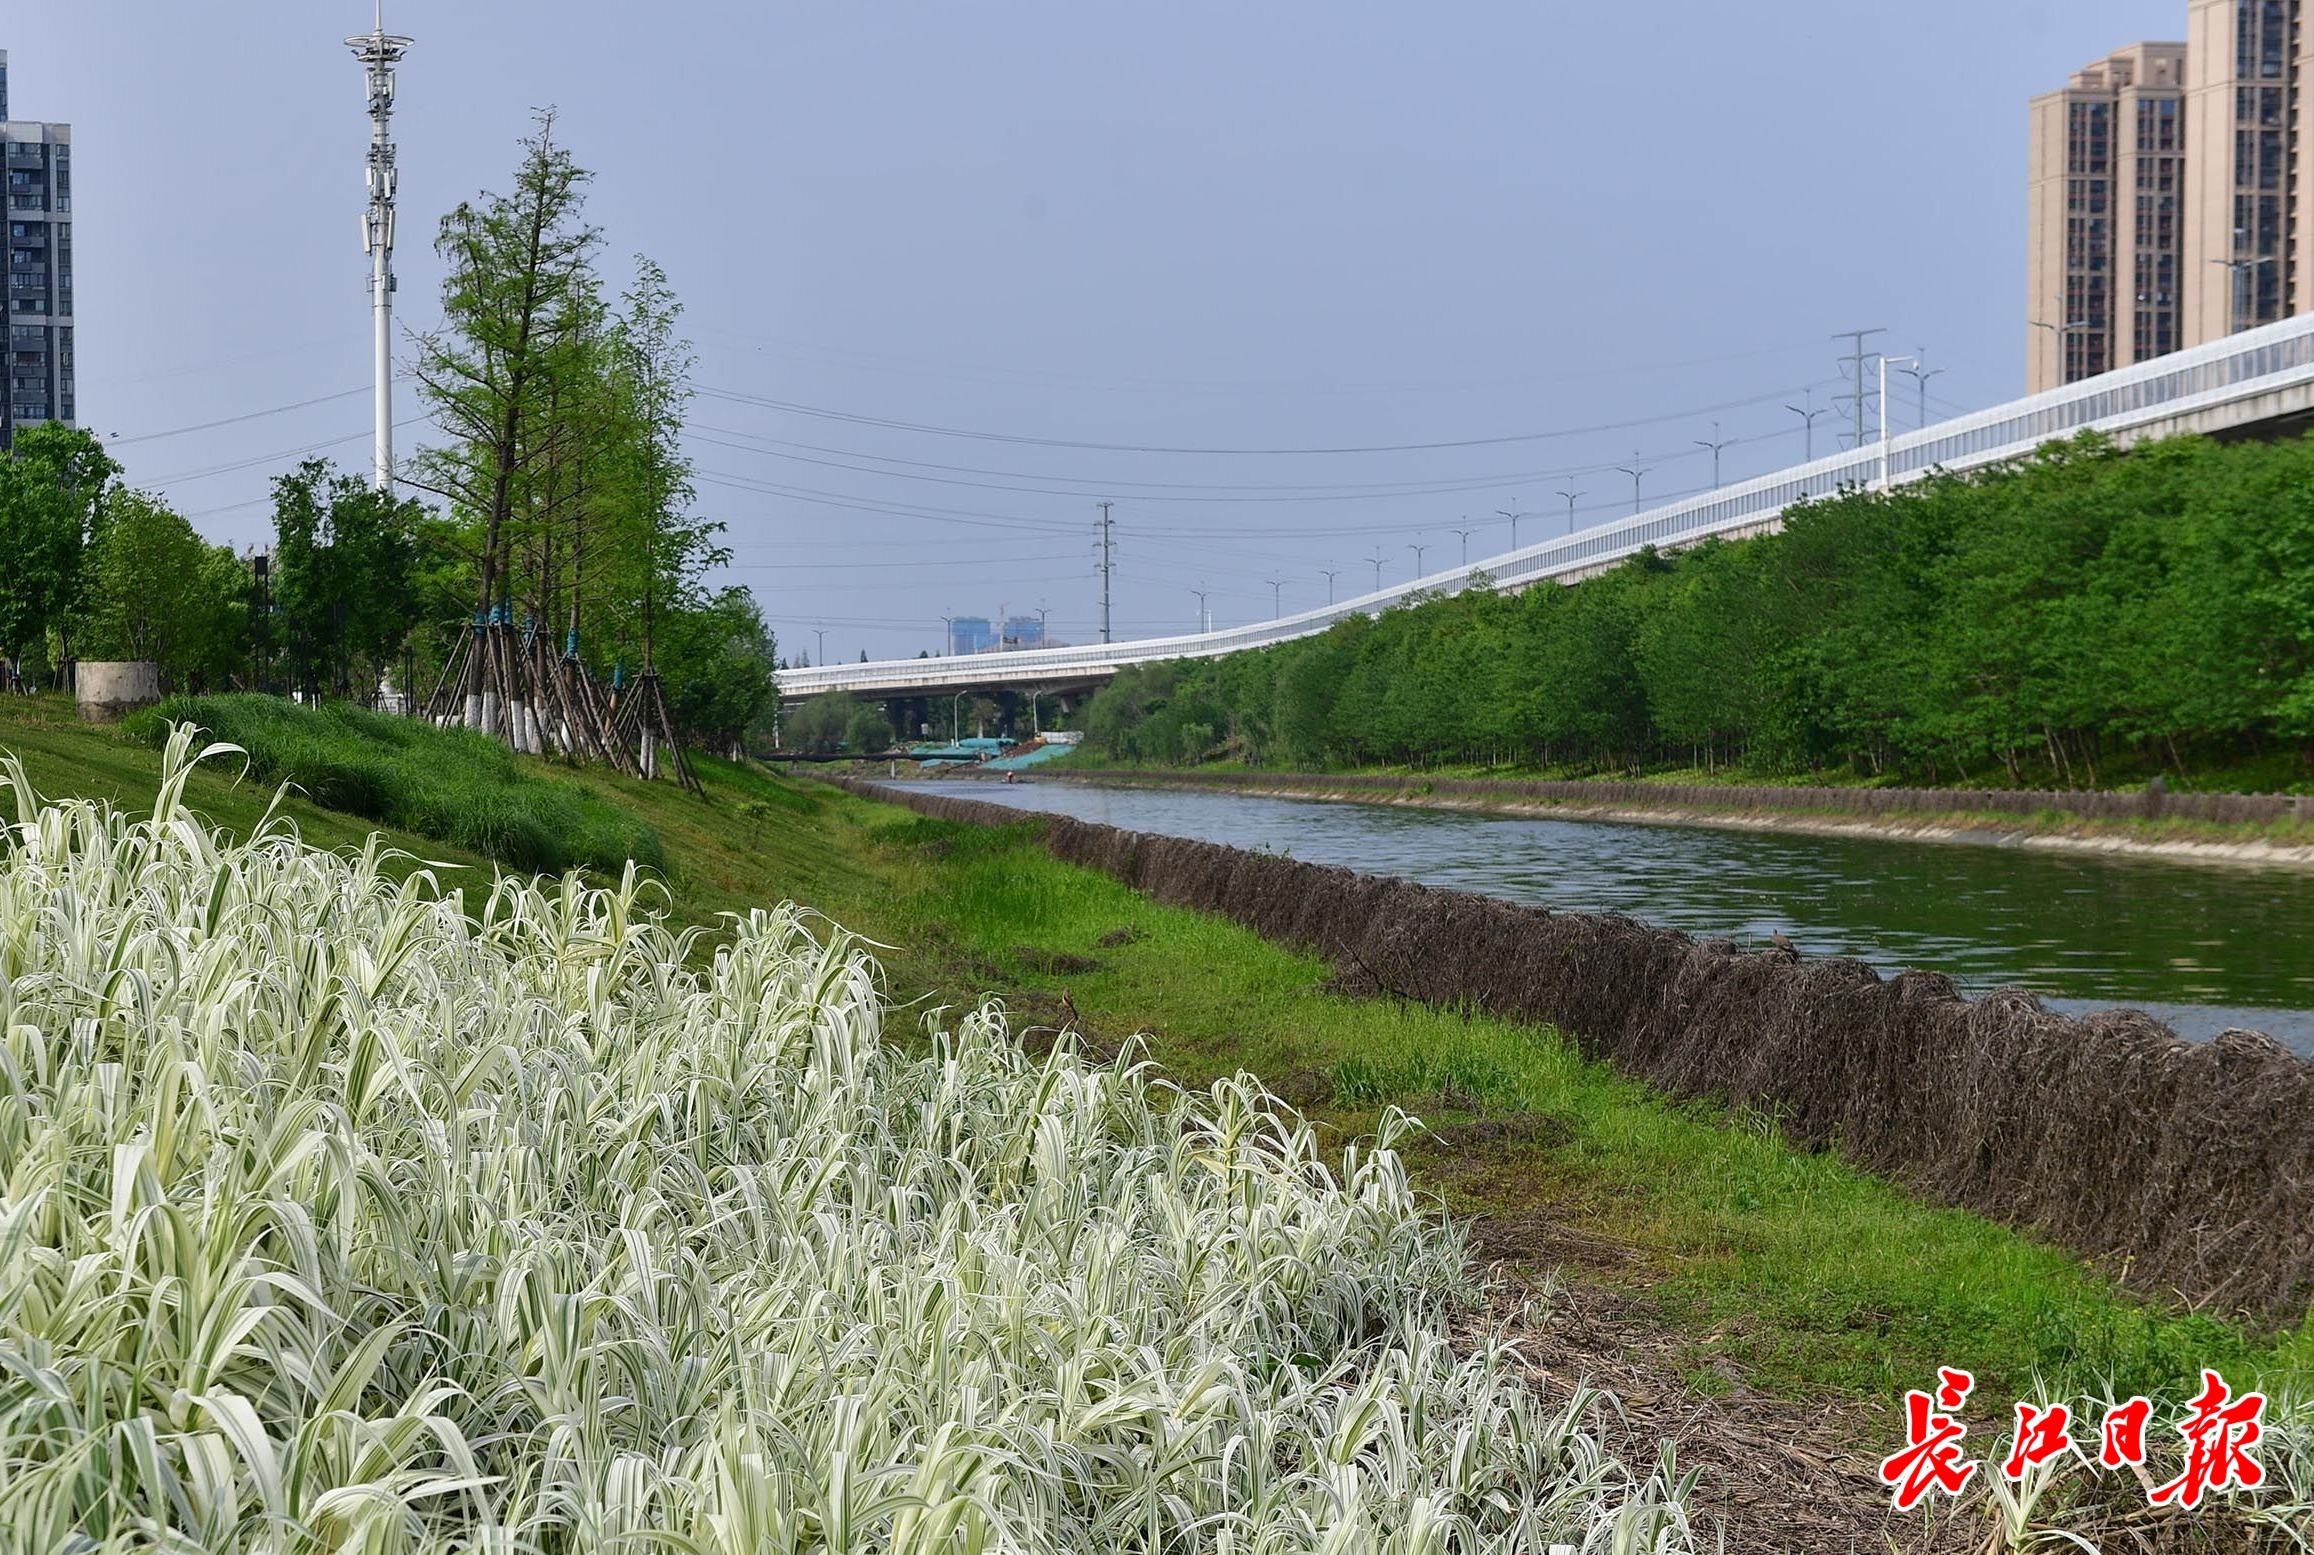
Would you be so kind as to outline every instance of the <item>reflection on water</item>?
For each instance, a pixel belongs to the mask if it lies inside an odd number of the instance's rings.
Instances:
[[[1186,836],[1568,910],[1618,911],[1695,934],[1759,943],[1780,929],[1811,955],[1852,955],[1888,972],[1909,966],[1942,971],[1973,992],[2019,985],[2074,1013],[2122,1005],[2147,1010],[2196,1038],[2236,1025],[2263,1030],[2314,1057],[2314,875],[1904,840],[1798,835],[1678,826],[1506,817],[1378,805],[1310,802],[1206,792],[1101,789],[1047,781],[1024,785],[956,784],[948,792],[1135,829]]]

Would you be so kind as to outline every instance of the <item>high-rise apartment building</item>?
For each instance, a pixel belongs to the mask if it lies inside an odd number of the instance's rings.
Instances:
[[[0,50],[0,164],[6,178],[6,291],[5,392],[0,394],[0,449],[10,446],[18,427],[50,421],[75,421],[70,126],[9,118],[7,56]]]
[[[2284,318],[2314,313],[2314,155],[2301,154],[2301,124],[2314,108],[2314,37],[2307,0],[2187,0],[2187,42],[2136,45],[2084,69],[2065,88],[2033,100],[2031,121],[2028,384],[2034,392]]]
[[[2028,268],[2028,384],[2036,392],[2172,351],[2186,343],[2183,235],[2189,137],[2186,102],[2189,47],[2174,43],[2140,43],[2083,68],[2064,89],[2035,98],[2031,106],[2030,241]]]
[[[2193,149],[2184,259],[2188,275],[2188,345],[2314,309],[2314,163],[2300,156],[2299,125],[2309,86],[2314,86],[2302,0],[2189,0],[2187,134]]]

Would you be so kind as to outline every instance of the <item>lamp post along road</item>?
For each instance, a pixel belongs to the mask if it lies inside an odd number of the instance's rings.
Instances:
[[[1382,589],[1382,570],[1385,559],[1380,553],[1365,559],[1373,565],[1375,572],[1375,581],[1374,586],[1376,593]]]
[[[1806,438],[1806,460],[1812,463],[1814,459],[1813,446],[1813,423],[1818,416],[1831,414],[1831,407],[1815,408],[1812,404],[1812,389],[1806,391],[1804,396],[1806,408],[1787,405],[1786,409],[1801,417],[1804,423]]]
[[[2242,276],[2260,266],[2273,263],[2276,256],[2269,255],[2245,259],[2211,259],[2211,263],[2226,267],[2229,271],[2229,306],[2234,330],[2238,332],[2251,326],[2252,321],[2246,314],[2242,305],[2241,284]]]
[[[1567,500],[1569,520],[1567,533],[1571,535],[1575,532],[1577,517],[1577,500],[1589,493],[1580,491],[1562,490],[1556,494]]]
[[[1920,366],[1917,358],[1904,358],[1892,359],[1882,355],[1879,362],[1880,394],[1879,412],[1880,452],[1880,490],[1887,491],[1891,483],[1891,436],[1887,401],[1888,373],[1892,365],[1900,368]]]
[[[1927,385],[1930,379],[1948,370],[1940,368],[1926,370],[1921,364],[1925,356],[1925,348],[1915,357],[1913,365],[1900,369],[1914,379],[1918,396],[1916,430],[1928,426],[1927,407]]]
[[[1696,446],[1706,448],[1711,451],[1713,463],[1712,487],[1716,490],[1721,486],[1721,458],[1722,450],[1729,445],[1728,441],[1721,438],[1721,423],[1713,421],[1713,438],[1709,440],[1694,440]]]
[[[1515,509],[1508,510],[1496,510],[1497,515],[1508,520],[1511,526],[1512,550],[1516,551],[1519,547],[1518,536],[1518,526],[1524,515]]]
[[[1635,449],[1634,456],[1634,467],[1617,467],[1620,473],[1628,474],[1633,479],[1634,499],[1633,511],[1635,515],[1642,511],[1641,481],[1644,474],[1651,472],[1651,467],[1643,466],[1639,462],[1643,455]]]
[[[1339,575],[1339,569],[1324,569],[1323,574],[1327,581],[1327,602],[1330,607],[1335,601],[1335,581]]]

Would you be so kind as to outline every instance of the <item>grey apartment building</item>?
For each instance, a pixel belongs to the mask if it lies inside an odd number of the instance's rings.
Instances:
[[[2186,41],[2136,44],[2090,64],[2032,104],[2029,160],[2028,389],[2037,392],[2286,317],[2314,313],[2314,147],[2303,144],[2314,90],[2314,0],[2185,0]]]
[[[18,428],[47,421],[75,422],[70,126],[11,118],[7,54],[0,50],[0,162],[6,177],[6,321],[5,392],[0,395],[0,450],[9,447]]]

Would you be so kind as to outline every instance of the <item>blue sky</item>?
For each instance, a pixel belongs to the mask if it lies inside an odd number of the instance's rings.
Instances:
[[[387,25],[418,40],[400,78],[402,320],[429,323],[439,276],[429,240],[441,210],[507,178],[533,106],[552,103],[583,165],[614,278],[637,250],[669,269],[698,349],[700,510],[727,523],[736,563],[790,649],[896,656],[938,646],[942,615],[1049,612],[1056,637],[1094,636],[1093,500],[1118,502],[1117,635],[1189,630],[1203,586],[1221,624],[1297,608],[1343,593],[1448,561],[1507,548],[1506,508],[1533,513],[1520,538],[1600,518],[1629,509],[1634,450],[1651,499],[1708,485],[1715,436],[1731,478],[1799,459],[1802,428],[1786,402],[1837,393],[1834,330],[1885,325],[1891,352],[1927,352],[1935,416],[2022,392],[2026,98],[2122,43],[2183,34],[2185,0],[1789,0],[1783,4],[1032,3],[821,5],[389,0]],[[215,537],[246,545],[267,533],[266,482],[307,446],[366,469],[368,323],[359,223],[366,130],[358,68],[339,40],[369,25],[369,6],[300,0],[77,0],[8,9],[14,113],[74,123],[81,411],[129,467]],[[1523,438],[1452,450],[1311,454],[1144,451],[1335,449]]]

